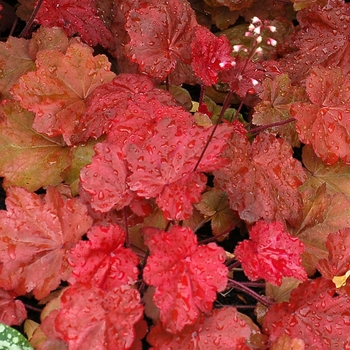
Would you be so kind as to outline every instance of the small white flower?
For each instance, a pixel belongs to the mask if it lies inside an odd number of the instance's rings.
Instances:
[[[253,34],[260,35],[261,31],[261,27],[259,26],[255,28],[253,32],[255,33]]]
[[[259,36],[256,38],[256,41],[259,45],[262,41],[262,36]]]
[[[241,49],[243,45],[233,45],[233,52],[239,52]]]
[[[272,32],[276,32],[277,28],[276,27],[271,25],[271,26],[266,27],[269,28],[270,31]]]
[[[277,45],[277,41],[276,40],[272,38],[268,38],[267,40],[267,44],[272,46],[276,46]]]
[[[255,24],[260,24],[261,22],[261,21],[258,17],[254,16],[252,19],[252,23]]]

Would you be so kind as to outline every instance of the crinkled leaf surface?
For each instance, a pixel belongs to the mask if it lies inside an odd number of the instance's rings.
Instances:
[[[72,36],[77,33],[78,33],[85,42],[91,46],[95,46],[99,44],[109,49],[113,49],[115,45],[112,34],[107,27],[98,13],[97,8],[97,1],[93,0],[72,1],[66,0],[44,0],[41,5],[35,20],[46,27],[52,27],[56,26],[64,29],[68,36]]]
[[[292,45],[300,50],[294,50],[280,61],[285,72],[289,74],[293,82],[304,82],[309,70],[318,65],[325,67],[340,67],[346,75],[350,69],[349,52],[350,48],[348,39],[350,22],[349,4],[341,0],[328,0],[326,6],[320,6],[316,3],[309,7],[298,12],[297,17],[298,22],[301,28],[296,35],[292,37]]]
[[[68,263],[67,253],[76,244],[91,225],[93,220],[88,216],[86,207],[76,198],[64,200],[61,194],[53,187],[49,187],[46,194],[42,197],[19,187],[10,187],[7,192],[6,204],[7,210],[0,211],[0,260],[2,264],[0,272],[0,286],[5,289],[13,290],[20,296],[32,291],[37,300],[45,297],[60,284],[61,280],[67,280],[72,270]]]
[[[349,86],[350,82],[339,68],[328,68],[316,67],[311,70],[310,75],[306,80],[306,89],[312,103],[299,103],[293,104],[291,111],[293,117],[297,119],[297,130],[300,140],[306,144],[311,144],[315,152],[326,164],[331,165],[335,163],[340,159],[345,163],[350,164],[350,149],[349,145],[350,141],[350,91]]]
[[[70,265],[74,268],[69,280],[71,284],[79,282],[86,283],[90,282],[102,289],[109,290],[120,287],[124,284],[135,284],[138,273],[137,265],[139,261],[138,257],[130,249],[124,248],[125,238],[125,233],[118,225],[111,225],[107,227],[99,226],[95,226],[90,229],[87,234],[89,241],[81,241],[69,252]]]
[[[134,325],[140,320],[143,314],[143,307],[140,302],[140,297],[137,289],[125,288],[116,288],[112,290],[105,291],[92,284],[87,283],[83,284],[78,284],[67,289],[62,296],[61,301],[61,307],[55,321],[55,328],[61,336],[69,345],[69,350],[80,350],[86,348],[97,350],[114,349],[129,349],[133,344],[135,337]]]
[[[323,350],[334,349],[345,349],[349,344],[350,311],[349,310],[350,300],[348,296],[344,295],[337,296],[334,284],[330,281],[321,277],[314,280],[310,280],[299,285],[291,294],[290,302],[277,303],[270,307],[263,321],[263,331],[268,334],[270,342],[274,342],[278,337],[286,333],[293,338],[298,338],[304,341],[306,348]]]
[[[277,76],[276,76],[274,80],[268,78],[263,81],[263,90],[258,96],[263,100],[254,108],[253,120],[252,120],[255,125],[266,125],[284,121],[292,118],[290,112],[291,104],[296,101],[302,102],[307,101],[307,97],[303,88],[292,86],[289,78],[287,74],[282,74]],[[292,147],[300,147],[300,142],[295,129],[295,123],[289,123],[279,126],[269,128],[270,133],[277,134],[286,140],[289,141]]]
[[[180,334],[173,334],[166,332],[160,323],[153,327],[147,337],[147,341],[152,345],[154,349],[200,349],[207,350],[218,349],[223,350],[227,349],[246,350],[250,348],[246,345],[252,333],[256,334],[260,332],[257,326],[251,328],[252,324],[247,324],[245,318],[233,307],[224,307],[220,309],[213,310],[211,314],[207,316],[202,313],[198,320],[194,325],[186,326]]]
[[[326,183],[326,191],[330,194],[341,193],[346,194],[350,199],[350,166],[347,165],[340,161],[330,166],[325,164],[320,158],[315,155],[313,148],[309,145],[305,145],[302,150],[302,161],[308,177],[307,181],[300,187],[300,192],[311,190],[315,193],[320,186],[324,183]]]
[[[67,50],[65,55],[56,50],[38,52],[36,63],[38,69],[34,72],[30,72],[20,78],[19,83],[13,86],[11,90],[15,97],[20,100],[21,106],[35,113],[35,119],[32,127],[39,132],[44,133],[50,136],[62,135],[67,144],[72,144],[71,140],[75,127],[78,125],[81,114],[85,111],[85,99],[96,87],[109,82],[114,78],[115,74],[109,71],[110,65],[106,56],[102,55],[92,56],[92,49],[83,44],[77,43],[73,43]]]
[[[126,166],[124,154],[120,151],[120,147],[107,142],[102,142],[95,145],[95,154],[92,159],[92,163],[81,169],[80,176],[82,189],[89,197],[91,206],[94,210],[102,212],[107,212],[114,207],[119,210],[130,204],[134,194],[130,190],[126,183],[126,178],[128,171]]]
[[[1,288],[0,289],[0,323],[5,324],[10,326],[17,325],[21,325],[26,318],[27,320],[27,312],[25,306],[21,300],[16,300],[16,293],[11,291],[7,291]]]
[[[138,62],[140,71],[152,77],[163,79],[172,71],[173,71],[179,60],[185,63],[190,63],[191,57],[191,50],[188,48],[191,43],[193,35],[193,29],[197,24],[195,14],[188,2],[184,0],[160,0],[156,4],[148,3],[144,3],[140,8],[129,11],[125,28],[126,28],[131,40],[124,48],[125,54],[134,62]]]
[[[0,42],[0,97],[2,97],[9,91],[11,87],[18,79],[21,75],[35,69],[34,57],[29,54],[29,42],[23,38],[19,38],[9,37],[6,42]]]
[[[69,40],[66,35],[62,28],[57,27],[49,28],[43,27],[39,27],[37,31],[32,34],[32,38],[29,41],[29,51],[31,55],[35,59],[38,52],[45,50],[57,50],[63,53],[65,53],[67,49],[74,39]]]
[[[4,189],[14,185],[24,187],[31,191],[50,185],[56,185],[62,182],[61,172],[71,164],[71,159],[70,150],[60,138],[49,138],[36,132],[32,127],[34,116],[31,112],[21,108],[17,102],[12,100],[0,104],[0,148],[1,152],[0,163],[0,176],[4,177]]]
[[[304,262],[314,273],[314,269],[320,259],[327,258],[328,252],[326,248],[326,242],[329,234],[350,226],[350,201],[345,195],[340,193],[334,194],[328,194],[326,190],[326,184],[323,184],[314,195],[308,191],[302,193],[303,201],[303,217],[300,224],[295,228],[290,229],[291,234],[299,237],[305,246]]]
[[[350,270],[350,228],[345,228],[334,233],[329,234],[327,238],[326,245],[329,254],[327,259],[321,259],[317,265],[317,269],[321,272],[322,276],[328,279],[332,280],[334,276],[341,276],[345,275],[348,270]]]
[[[230,128],[225,125],[220,125],[209,145],[206,153],[196,171],[194,169],[201,153],[209,137],[212,128],[204,129],[195,125],[185,130],[178,126],[175,122],[168,119],[164,119],[155,127],[156,131],[152,138],[147,140],[140,146],[133,144],[127,148],[126,156],[131,174],[128,179],[128,186],[140,196],[148,198],[156,197],[157,203],[167,218],[181,220],[189,218],[193,212],[192,203],[198,202],[205,187],[207,179],[200,171],[210,171],[218,168],[226,163],[226,159],[218,157],[226,145],[226,140],[230,134]]]
[[[175,102],[170,93],[154,88],[154,84],[148,77],[138,74],[128,74],[124,73],[117,76],[110,82],[102,85],[93,90],[86,100],[86,109],[79,122],[78,129],[77,141],[85,141],[88,137],[92,137],[96,138],[107,132],[112,128],[110,124],[114,119],[118,125],[132,118],[135,123],[140,109],[155,109],[153,105],[157,102],[159,106],[166,104],[175,106]],[[134,113],[135,107],[129,104],[141,95],[143,96],[143,101],[137,102],[137,105],[141,104],[141,106],[136,106],[137,110]],[[145,102],[148,96],[147,105]],[[152,98],[157,99],[152,102]],[[143,120],[145,116],[141,116]]]
[[[282,277],[294,277],[303,281],[307,279],[307,275],[305,270],[301,264],[302,261],[301,256],[304,250],[304,244],[296,237],[292,237],[284,230],[284,226],[281,222],[266,223],[261,220],[254,225],[249,234],[251,240],[245,240],[237,245],[234,252],[235,257],[240,261],[244,272],[250,280],[255,281],[262,278],[271,283],[277,285],[282,285]]]
[[[230,165],[214,172],[216,183],[229,194],[230,208],[239,212],[240,218],[250,223],[256,222],[261,218],[267,221],[287,221],[294,226],[299,220],[302,201],[297,189],[302,184],[306,177],[300,163],[292,157],[292,150],[288,142],[265,133],[259,134],[251,145],[246,136],[236,131],[223,155],[231,159]]]
[[[160,310],[160,316],[164,329],[172,333],[178,333],[187,325],[191,325],[195,323],[200,315],[200,311],[207,312],[211,311],[216,296],[216,292],[221,291],[226,287],[228,270],[224,264],[225,258],[224,250],[213,243],[207,245],[197,246],[197,239],[192,230],[186,227],[174,226],[167,232],[154,228],[144,228],[145,242],[151,251],[144,270],[144,279],[147,284],[155,286],[156,290],[153,298],[156,305]]]
[[[196,75],[201,78],[203,84],[209,86],[218,83],[218,72],[234,66],[235,62],[233,56],[231,58],[232,48],[228,39],[226,36],[217,37],[206,28],[200,25],[194,28],[194,37],[191,44],[192,56],[192,60],[191,65]]]
[[[241,221],[236,212],[235,214],[229,206],[228,197],[226,192],[213,188],[203,194],[200,202],[194,205],[198,210],[210,220],[212,230],[218,241],[222,241],[229,236],[230,231]],[[226,233],[223,235],[221,234]]]

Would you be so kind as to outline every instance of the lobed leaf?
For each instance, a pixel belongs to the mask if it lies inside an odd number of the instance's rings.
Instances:
[[[126,179],[128,172],[124,154],[120,151],[120,147],[107,142],[97,143],[94,149],[95,153],[92,159],[92,163],[85,166],[80,173],[81,189],[89,199],[91,207],[96,211],[107,212],[113,208],[119,210],[130,204],[134,196],[126,183]]]
[[[0,211],[0,241],[1,245],[0,256],[1,265],[0,274],[0,286],[5,289],[14,291],[20,296],[32,292],[37,299],[42,299],[59,286],[61,280],[68,280],[71,270],[68,261],[67,252],[78,242],[93,222],[87,214],[86,207],[76,198],[65,200],[55,187],[49,187],[46,194],[42,197],[19,187],[10,187],[7,192],[6,204],[7,210]]]
[[[45,27],[53,27],[55,26],[63,28],[69,37],[70,37],[78,33],[85,42],[91,46],[96,46],[100,44],[104,47],[112,50],[115,46],[112,34],[98,13],[97,7],[98,9],[97,1],[93,0],[85,0],[76,2],[72,2],[68,0],[44,0],[41,5],[38,13],[36,17],[36,21]]]
[[[192,349],[196,348],[205,350],[220,349],[222,350],[227,349],[248,350],[249,339],[253,334],[256,338],[260,333],[259,328],[251,323],[246,323],[246,318],[233,307],[226,307],[220,309],[216,309],[208,316],[201,314],[197,322],[192,325],[186,326],[180,334],[173,334],[166,332],[161,323],[152,327],[147,339],[154,349],[164,350],[169,349]]]
[[[326,184],[323,184],[314,195],[308,191],[302,193],[303,201],[303,210],[301,223],[297,227],[290,230],[291,234],[300,238],[305,245],[304,264],[307,268],[309,273],[312,274],[315,272],[315,267],[320,259],[327,258],[328,252],[326,248],[326,242],[329,234],[350,226],[350,201],[343,193],[327,194]]]
[[[349,130],[350,126],[349,118],[350,116],[350,90],[348,87],[349,83],[342,72],[339,68],[328,68],[316,67],[311,70],[310,75],[306,81],[306,90],[312,103],[297,103],[292,106],[291,112],[293,117],[297,119],[297,130],[300,140],[306,144],[311,144],[316,154],[328,165],[334,164],[340,159],[347,164],[350,164],[349,148],[350,136]]]
[[[32,127],[34,116],[31,112],[21,108],[17,101],[9,100],[0,105],[0,148],[2,155],[0,158],[0,176],[4,177],[4,181],[3,185],[6,190],[10,186],[21,186],[26,188],[31,191],[35,191],[42,187],[46,187],[50,185],[57,185],[62,182],[61,172],[72,163],[70,149],[58,138],[49,138],[36,132]]]
[[[291,294],[290,302],[276,303],[270,307],[263,321],[263,331],[268,334],[271,345],[282,335],[286,333],[292,338],[300,338],[304,343],[306,348],[316,348],[321,350],[336,349],[342,349],[348,345],[349,340],[348,335],[348,331],[350,324],[350,310],[343,305],[349,305],[350,301],[348,295],[336,295],[336,290],[332,282],[321,277],[314,280],[310,280],[300,284]]]
[[[238,211],[240,218],[251,224],[262,218],[266,221],[287,221],[292,225],[296,225],[300,217],[302,201],[297,189],[305,180],[306,176],[299,162],[292,157],[292,149],[286,141],[264,133],[258,135],[251,145],[246,137],[239,132],[235,132],[228,146],[223,155],[231,160],[230,164],[214,172],[216,184],[228,193],[231,209]]]
[[[262,100],[255,108],[252,121],[256,125],[266,125],[284,121],[292,118],[290,110],[293,102],[304,102],[308,100],[304,89],[300,87],[292,86],[288,76],[286,73],[276,76],[274,80],[268,78],[263,81],[263,91],[258,95]],[[289,123],[280,126],[276,126],[269,128],[269,132],[279,136],[288,141],[292,147],[300,147],[300,142],[296,132],[294,123]]]
[[[235,61],[232,56],[231,58],[232,48],[227,37],[223,35],[219,37],[217,37],[206,28],[200,25],[194,28],[194,37],[191,44],[192,56],[192,60],[191,65],[196,75],[201,78],[203,84],[209,86],[218,83],[218,72],[231,67],[235,65]]]
[[[317,269],[321,272],[322,276],[333,281],[333,277],[346,275],[346,274],[350,268],[350,256],[349,252],[350,248],[350,228],[345,228],[333,233],[329,234],[327,238],[326,245],[328,252],[329,252],[328,257],[320,260],[317,265]],[[347,285],[345,289],[349,290],[349,283],[346,277],[342,285]]]
[[[199,201],[206,184],[206,176],[199,172],[210,171],[218,168],[227,162],[219,157],[225,145],[231,129],[223,125],[219,127],[196,171],[194,170],[201,153],[209,137],[212,128],[205,129],[195,126],[185,129],[180,128],[174,121],[163,119],[155,128],[154,136],[147,140],[141,145],[132,144],[127,147],[126,157],[131,173],[127,181],[131,190],[136,192],[139,196],[149,198],[155,197],[158,205],[168,219],[184,220],[190,217],[193,211],[192,204]]]
[[[92,227],[87,233],[89,241],[80,241],[69,253],[69,259],[70,265],[74,268],[69,279],[70,284],[83,283],[92,283],[102,289],[108,291],[128,284],[132,285],[136,282],[138,273],[137,265],[139,259],[130,249],[124,248],[125,234],[119,226],[115,225],[111,225],[107,227],[97,226]]]
[[[97,87],[112,80],[116,74],[109,71],[110,65],[106,56],[102,55],[93,56],[91,48],[79,43],[75,43],[68,47],[65,55],[56,50],[38,52],[36,63],[38,69],[34,72],[30,72],[20,77],[19,84],[13,85],[12,90],[13,95],[20,101],[21,106],[35,113],[33,128],[40,133],[43,133],[51,137],[53,136],[62,135],[65,141],[70,146],[72,143],[71,139],[78,124],[81,116],[85,109],[85,100],[90,93]]]
[[[70,350],[79,350],[83,348],[98,350],[102,350],[109,349],[113,350],[122,349],[130,349],[135,339],[135,331],[134,326],[141,318],[143,314],[143,307],[140,302],[140,297],[137,289],[123,288],[115,288],[109,291],[105,291],[90,283],[78,283],[65,291],[61,299],[61,307],[55,320],[55,329],[60,335],[61,339],[67,342]]]
[[[269,224],[259,220],[252,228],[249,234],[251,240],[245,240],[237,245],[234,252],[235,257],[240,261],[244,272],[250,280],[255,281],[261,278],[272,284],[281,286],[282,282],[282,277],[294,277],[303,281],[307,280],[307,274],[304,268],[301,264],[302,260],[301,255],[304,251],[304,245],[298,238],[292,237],[284,229],[284,225],[279,222],[274,222]]]
[[[18,299],[16,300],[17,295],[12,291],[7,291],[0,288],[0,323],[5,324],[9,326],[17,325],[21,325],[26,318],[27,320],[27,312],[25,306],[22,301]]]
[[[211,311],[213,302],[216,297],[216,292],[221,291],[226,287],[227,279],[227,269],[224,264],[225,256],[224,250],[213,243],[203,246],[197,246],[197,238],[190,228],[174,226],[167,232],[154,228],[144,228],[145,242],[151,251],[145,267],[143,276],[146,283],[155,286],[156,290],[153,299],[156,305],[160,310],[160,319],[165,330],[171,333],[179,333],[187,325],[193,325],[197,320],[201,311],[207,313]]]
[[[191,60],[190,51],[187,46],[192,42],[193,29],[197,24],[195,14],[188,2],[184,0],[173,0],[167,1],[163,0],[156,3],[157,4],[147,3],[143,4],[140,8],[130,10],[126,16],[127,20],[125,27],[130,37],[130,42],[124,48],[125,54],[134,62],[139,63],[139,70],[151,77],[159,79],[163,79],[173,71],[176,66],[178,61],[189,64]]]

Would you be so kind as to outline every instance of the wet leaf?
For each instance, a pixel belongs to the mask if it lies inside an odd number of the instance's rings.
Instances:
[[[263,326],[264,332],[268,334],[270,342],[273,343],[282,335],[286,333],[292,338],[297,338],[302,340],[305,344],[305,348],[316,348],[321,350],[336,349],[342,349],[348,345],[348,332],[350,324],[350,313],[349,308],[345,306],[350,304],[350,300],[348,296],[342,295],[336,295],[336,289],[333,282],[320,277],[315,280],[310,280],[299,285],[291,294],[290,302],[277,303],[270,307],[264,319]]]
[[[36,63],[37,70],[21,76],[19,83],[12,87],[12,92],[20,102],[22,107],[28,109],[36,114],[33,125],[33,128],[40,133],[44,133],[50,137],[60,135],[62,135],[65,141],[68,145],[72,144],[71,138],[78,123],[81,115],[85,110],[85,100],[92,91],[97,87],[112,80],[116,74],[109,71],[110,65],[106,56],[102,55],[93,56],[91,48],[79,43],[75,43],[68,48],[65,55],[56,50],[38,52]]]
[[[228,193],[231,209],[237,211],[241,219],[253,223],[262,218],[267,221],[287,221],[295,226],[300,217],[300,212],[302,201],[297,189],[305,180],[306,176],[299,162],[292,157],[292,150],[289,144],[284,140],[265,133],[259,134],[251,145],[246,136],[239,132],[235,132],[229,143],[228,147],[222,155],[230,159],[230,164],[214,172],[216,184]]]
[[[276,76],[274,80],[268,78],[263,81],[263,91],[258,95],[262,100],[255,108],[253,116],[253,123],[256,125],[266,125],[284,121],[292,118],[290,111],[292,103],[296,101],[301,101],[303,102],[308,100],[304,88],[292,86],[289,78],[287,74],[282,74],[277,76]],[[269,128],[269,132],[278,135],[288,141],[294,147],[300,147],[300,142],[295,129],[295,122]]]
[[[69,279],[70,284],[83,283],[91,283],[106,291],[121,287],[123,285],[134,284],[137,279],[138,271],[137,266],[139,262],[138,258],[130,249],[124,248],[125,238],[125,233],[118,225],[111,225],[107,227],[97,226],[92,227],[87,233],[88,241],[81,241],[70,251],[69,256],[70,264],[73,268],[72,274]]]
[[[194,32],[194,37],[191,44],[192,56],[192,60],[191,65],[196,75],[201,78],[203,84],[209,86],[218,83],[218,72],[230,68],[235,65],[235,61],[232,56],[231,58],[232,48],[228,39],[225,35],[217,37],[206,28],[202,26],[196,26]]]
[[[72,163],[70,150],[60,138],[49,138],[36,132],[32,127],[34,116],[31,112],[21,108],[16,101],[10,100],[0,105],[0,148],[2,155],[0,158],[0,176],[4,177],[4,181],[3,185],[5,189],[13,185],[25,187],[29,190],[34,191],[42,187],[46,187],[50,185],[56,185],[62,182],[61,172]]]
[[[235,257],[240,261],[244,272],[251,281],[255,281],[262,278],[268,282],[280,286],[282,283],[282,277],[294,277],[302,281],[307,280],[307,275],[305,270],[301,263],[302,262],[301,255],[304,251],[304,245],[298,238],[290,236],[284,229],[284,225],[280,222],[276,222],[268,224],[262,221],[258,221],[249,232],[250,240],[245,240],[237,245],[234,252]]]
[[[32,291],[37,300],[45,297],[60,284],[61,280],[67,280],[72,270],[68,263],[67,252],[80,240],[82,236],[91,225],[92,221],[87,214],[86,207],[77,199],[64,199],[54,187],[49,187],[46,194],[42,197],[19,187],[11,187],[7,192],[6,204],[7,210],[0,211],[0,240],[1,244],[0,259],[2,266],[0,273],[0,286],[5,289],[14,291],[19,295],[23,295]]]
[[[135,331],[134,326],[141,318],[143,314],[143,307],[140,302],[140,297],[137,290],[128,288],[117,288],[107,291],[100,289],[96,286],[88,283],[82,284],[79,283],[66,290],[62,296],[61,301],[61,307],[55,319],[55,328],[61,339],[67,342],[70,350],[80,350],[88,345],[90,349],[105,349],[105,344],[109,344],[109,349],[127,349],[131,347],[135,339]]]
[[[336,163],[339,159],[350,165],[349,146],[350,132],[349,134],[350,124],[349,120],[350,114],[350,90],[348,86],[350,82],[346,80],[343,72],[338,67],[334,68],[328,68],[316,67],[311,70],[310,75],[306,81],[306,90],[312,103],[296,103],[292,105],[291,112],[292,116],[297,119],[297,124],[296,128],[300,139],[303,143],[312,145],[316,155],[322,159],[328,166]]]
[[[200,311],[207,313],[211,311],[217,292],[225,289],[227,281],[227,269],[224,264],[225,258],[224,250],[213,243],[206,245],[198,246],[196,237],[191,229],[184,227],[174,226],[167,232],[154,228],[144,228],[145,242],[151,251],[145,267],[143,276],[146,283],[155,287],[156,289],[153,299],[156,305],[160,310],[160,319],[165,330],[171,333],[178,333],[187,325],[191,325],[195,323],[200,315]]]
[[[54,26],[63,28],[69,37],[73,36],[78,32],[84,41],[91,46],[96,46],[100,44],[104,47],[112,50],[115,46],[112,34],[97,12],[97,1],[93,0],[85,0],[76,2],[72,2],[68,0],[44,0],[41,5],[38,13],[36,17],[36,21],[45,27],[54,27]]]
[[[164,79],[176,66],[179,59],[184,63],[190,63],[191,58],[188,46],[192,39],[193,33],[193,28],[197,25],[195,14],[187,1],[181,0],[173,0],[167,1],[163,0],[156,3],[157,4],[147,3],[137,9],[130,10],[127,16],[126,28],[131,40],[124,48],[125,54],[134,62],[138,63],[140,71],[158,79]]]
[[[252,334],[256,335],[260,333],[259,328],[251,323],[247,323],[245,318],[233,307],[224,307],[221,309],[217,309],[207,316],[201,314],[198,320],[194,325],[186,326],[180,334],[173,334],[166,332],[160,323],[152,327],[150,332],[146,340],[156,349],[162,350],[171,349],[192,349],[196,348],[206,350],[218,349],[222,350],[229,349],[245,350],[249,349],[248,345],[249,339]]]

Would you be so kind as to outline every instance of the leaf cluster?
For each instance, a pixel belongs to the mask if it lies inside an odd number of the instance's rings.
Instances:
[[[350,5],[340,0],[247,1],[209,0],[94,1],[44,0],[34,4],[21,0],[16,12],[27,24],[20,35],[4,37],[0,44],[0,175],[6,198],[0,217],[0,327],[15,343],[16,333],[4,325],[21,327],[34,349],[157,349],[343,349],[349,346],[350,314],[350,247],[350,179],[350,114],[349,47]],[[38,312],[37,323],[28,314],[29,308]],[[234,293],[243,303],[234,302],[226,296]],[[0,5],[0,15],[8,10]]]

